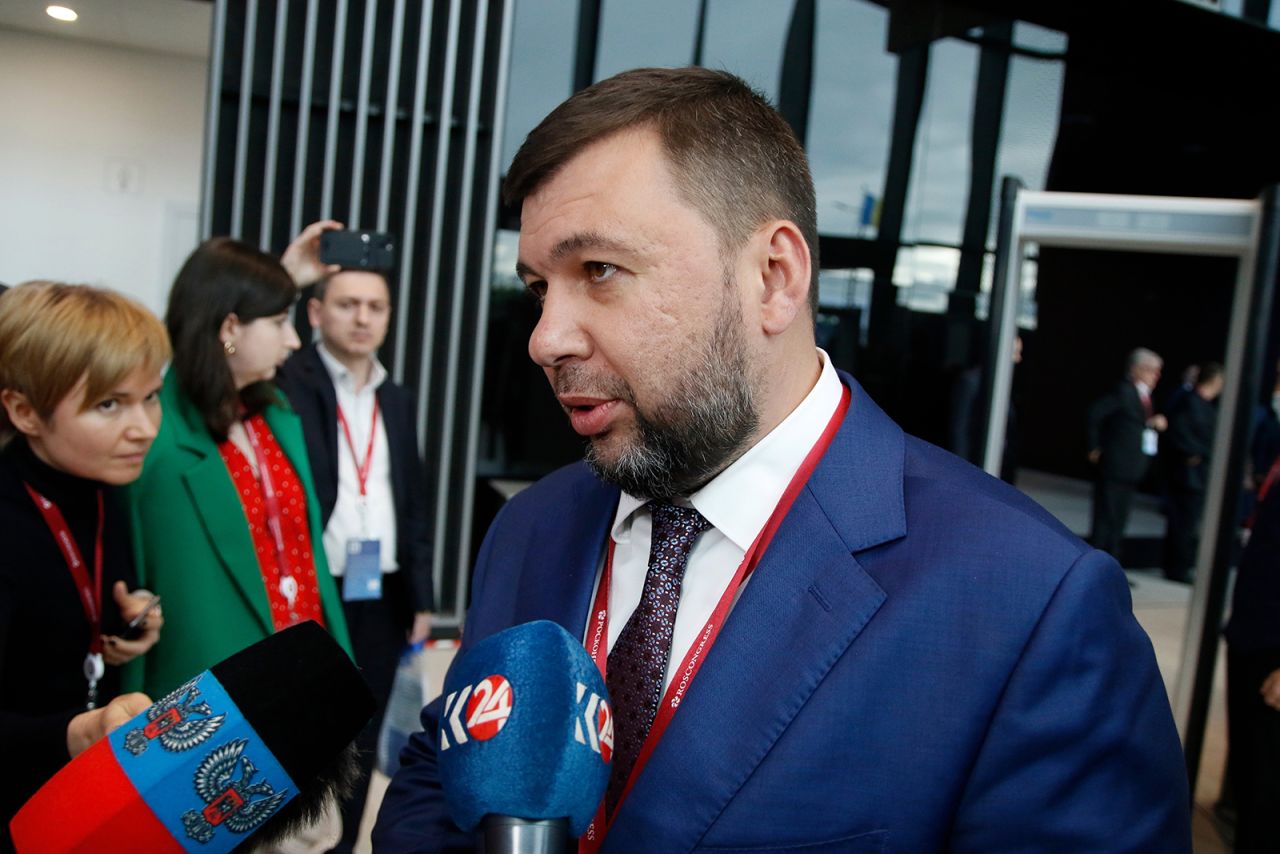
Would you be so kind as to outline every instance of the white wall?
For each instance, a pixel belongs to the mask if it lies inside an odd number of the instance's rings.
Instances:
[[[0,280],[10,285],[36,277],[88,283],[124,291],[162,315],[172,277],[184,256],[195,244],[207,77],[206,60],[124,49],[0,28]]]

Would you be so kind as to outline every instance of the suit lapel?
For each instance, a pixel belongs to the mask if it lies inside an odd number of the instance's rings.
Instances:
[[[418,448],[412,446],[409,435],[400,428],[407,420],[403,398],[392,385],[389,377],[379,388],[377,392],[378,404],[382,414],[381,420],[386,432],[390,467],[392,494],[398,516],[407,505],[407,487],[404,480],[406,472],[396,461],[415,460]],[[411,466],[407,472],[416,472],[416,468]]]
[[[681,820],[663,823],[664,838],[651,841],[662,850],[692,850],[884,601],[885,593],[861,567],[853,553],[905,535],[902,477],[904,435],[848,377],[842,377],[853,393],[850,410],[833,444],[798,497],[734,609],[681,706],[606,837],[624,842],[654,833],[653,815],[678,815]]]
[[[584,633],[595,579],[617,505],[619,491],[593,478],[579,479],[565,503],[575,511],[564,513],[567,524],[540,532],[536,542],[525,551],[523,570],[520,575],[517,622],[546,619],[559,623],[573,636],[581,638]]]
[[[322,361],[315,344],[311,344],[300,356],[301,377],[307,393],[313,395],[314,401],[312,412],[305,415],[301,407],[296,407],[300,416],[313,418],[323,444],[324,458],[328,466],[326,475],[335,483],[333,489],[336,500],[336,483],[338,475],[338,430],[336,418],[337,399],[332,380]],[[318,472],[314,472],[317,479],[322,475]]]

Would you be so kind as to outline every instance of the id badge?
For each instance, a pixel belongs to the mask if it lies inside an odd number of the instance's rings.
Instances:
[[[1158,449],[1158,435],[1156,430],[1152,428],[1145,428],[1143,432],[1142,447],[1143,453],[1148,456],[1156,456]]]
[[[380,541],[375,539],[352,539],[347,542],[345,570],[343,580],[343,601],[359,601],[380,599],[382,590],[382,576],[380,560]]]

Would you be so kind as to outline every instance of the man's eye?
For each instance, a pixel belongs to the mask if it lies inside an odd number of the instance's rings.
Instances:
[[[547,287],[547,282],[540,280],[526,282],[526,290],[540,305],[545,298]]]
[[[113,398],[109,398],[100,402],[96,406],[97,410],[104,413],[111,413],[117,410],[119,405],[117,400]]]
[[[589,261],[583,266],[587,277],[594,281],[603,281],[609,279],[615,273],[617,269],[614,265],[608,263]]]

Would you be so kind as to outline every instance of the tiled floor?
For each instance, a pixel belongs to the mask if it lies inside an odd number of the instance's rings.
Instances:
[[[1158,570],[1129,569],[1135,616],[1151,638],[1159,666],[1171,699],[1180,667],[1191,587],[1163,580]],[[1225,666],[1221,650],[1195,796],[1196,807],[1193,817],[1193,849],[1196,854],[1227,854],[1229,849],[1215,827],[1211,809],[1219,794],[1226,752],[1224,687]],[[1019,486],[1076,533],[1086,535],[1089,524],[1089,484],[1034,472],[1019,473]],[[1155,500],[1138,496],[1126,535],[1133,537],[1163,537],[1164,519]],[[361,842],[356,848],[357,854],[369,853],[368,834],[388,780],[375,772],[367,807]],[[447,650],[429,650],[428,670],[435,685],[441,685],[452,653]]]

